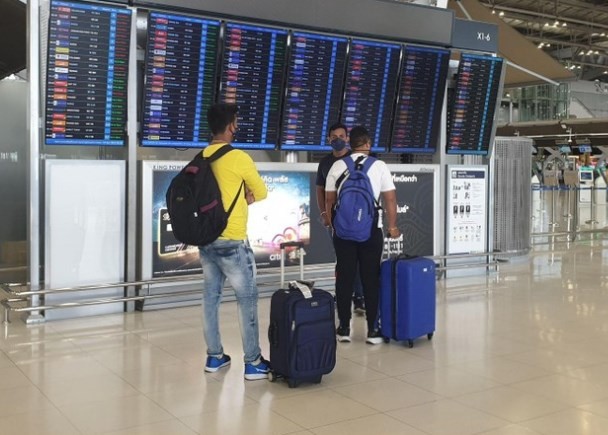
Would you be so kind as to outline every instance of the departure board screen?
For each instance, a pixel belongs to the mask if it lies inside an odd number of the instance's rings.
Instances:
[[[448,136],[447,149],[447,154],[469,154],[488,155],[489,148],[494,126],[494,118],[504,59],[495,57],[467,54],[463,54],[460,60],[452,110],[452,117]]]
[[[434,153],[438,140],[441,124],[441,116],[449,63],[450,54],[448,50],[420,47],[406,46],[403,57],[402,75],[401,76],[391,144],[391,151],[397,153]]]
[[[210,137],[206,115],[208,107],[214,103],[218,60],[217,51],[220,26],[219,21],[184,15],[172,15],[156,12],[150,12],[148,20],[148,30],[143,107],[142,138],[142,146],[175,147],[204,147],[209,143]]]
[[[225,47],[222,66],[220,100],[227,103],[235,103],[239,106],[238,123],[239,130],[232,146],[236,148],[255,149],[274,149],[279,141],[280,113],[280,103],[285,72],[287,38],[288,30],[231,23],[227,23],[225,35]]]
[[[125,142],[125,130],[127,107],[127,82],[131,21],[131,11],[125,8],[71,2],[53,1],[50,7],[46,92],[45,131],[45,144],[52,145],[124,146]]]
[[[347,39],[343,37],[297,32],[292,32],[291,55],[288,65],[287,80],[287,89],[284,103],[281,145],[281,149],[304,151],[328,150],[332,149],[326,142],[329,125],[338,122],[346,62]]]
[[[348,63],[344,102],[342,113],[343,123],[350,129],[355,126],[362,125],[369,131],[372,141],[372,151],[379,152],[387,151],[391,132],[391,121],[398,77],[401,49],[400,45],[360,40],[352,40]]]

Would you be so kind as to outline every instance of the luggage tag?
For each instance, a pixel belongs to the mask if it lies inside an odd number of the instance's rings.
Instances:
[[[314,285],[314,282],[301,281],[297,280],[295,281],[290,281],[289,284],[289,288],[294,290],[298,290],[302,293],[305,298],[305,299],[312,298],[312,289]]]

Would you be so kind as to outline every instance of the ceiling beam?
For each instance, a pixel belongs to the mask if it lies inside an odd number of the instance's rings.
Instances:
[[[559,45],[573,47],[577,47],[586,50],[590,50],[599,51],[605,54],[608,50],[608,47],[592,44],[585,44],[577,42],[565,40],[549,38],[545,37],[530,35],[524,35],[526,38],[535,42],[548,42],[557,46]]]
[[[594,29],[603,29],[598,31],[600,31],[608,29],[608,25],[597,23],[591,23],[587,21],[566,17],[559,17],[554,14],[545,13],[505,6],[497,5],[493,5],[487,2],[482,2],[483,5],[493,9],[508,12],[514,12],[526,15],[547,18],[545,19],[564,21],[568,23],[568,24],[573,23],[580,24],[589,27],[590,33],[594,32]]]
[[[538,25],[540,30],[547,31],[547,32],[563,34],[564,33],[574,33],[574,32],[587,35],[594,33],[592,28],[587,25],[585,26],[574,24],[570,24],[565,27],[560,26],[554,27],[552,25],[548,26],[544,25],[549,21],[543,18],[515,12],[511,12],[505,17],[507,20],[511,19]],[[509,22],[512,26],[516,26],[513,23]],[[517,25],[523,27],[525,24]],[[603,30],[597,29],[601,33]]]
[[[591,9],[595,10],[594,11],[608,14],[608,7],[604,6],[596,5],[592,5],[586,2],[577,0],[537,0],[537,9],[546,10],[544,9],[555,11],[557,7],[564,6],[570,7],[582,10],[587,12]],[[487,0],[482,2],[482,4],[499,7],[498,6],[491,3],[496,3],[496,0],[492,0],[492,2]]]

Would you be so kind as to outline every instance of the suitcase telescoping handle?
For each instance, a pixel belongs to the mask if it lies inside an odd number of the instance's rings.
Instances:
[[[304,243],[299,241],[292,241],[290,242],[284,242],[280,244],[281,255],[280,256],[280,288],[285,288],[285,248],[290,247],[297,247],[299,251],[300,281],[304,279],[304,257],[303,252]]]
[[[392,239],[389,238],[387,245],[386,255],[387,259],[410,259],[418,257],[418,256],[405,253],[405,248],[403,245],[403,249],[397,249],[393,252],[391,249],[391,243]]]

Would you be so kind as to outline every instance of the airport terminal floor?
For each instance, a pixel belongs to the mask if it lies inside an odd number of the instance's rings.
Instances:
[[[203,372],[205,350],[201,328],[201,307],[195,307],[53,322],[29,327],[15,317],[0,339],[0,434],[244,434],[344,434],[463,435],[608,434],[608,255],[608,242],[595,234],[572,243],[538,244],[526,259],[502,264],[499,274],[438,280],[437,330],[433,340],[418,339],[412,349],[395,342],[373,346],[365,344],[365,321],[361,316],[353,319],[353,343],[339,343],[336,369],[318,385],[304,385],[292,390],[284,382],[244,381],[235,302],[224,303],[220,312],[225,351],[234,357],[231,367],[210,375]],[[261,331],[264,354],[268,354],[266,335],[270,298],[260,300]]]

